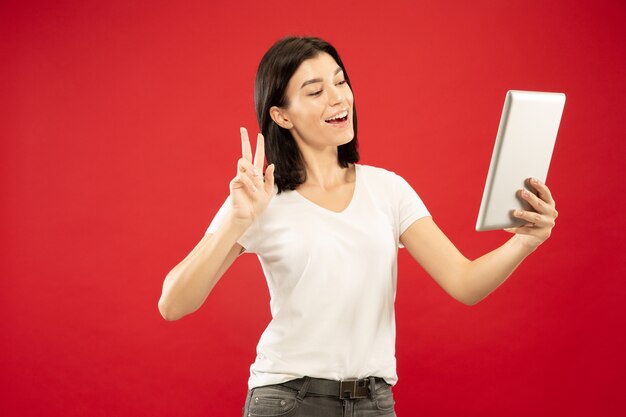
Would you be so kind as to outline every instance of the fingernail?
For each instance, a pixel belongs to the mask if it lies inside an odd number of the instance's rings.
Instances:
[[[522,193],[522,194],[524,197],[528,197],[529,196],[529,192],[527,190],[523,190]]]
[[[531,181],[533,184],[537,184],[539,183],[538,179],[534,178],[532,178]]]
[[[256,168],[255,166],[253,169],[253,172],[254,176],[258,176],[259,174],[257,169]]]

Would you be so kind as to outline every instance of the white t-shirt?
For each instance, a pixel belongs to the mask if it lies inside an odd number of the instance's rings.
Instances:
[[[397,253],[400,235],[416,220],[429,214],[421,199],[403,178],[392,172],[371,166],[356,164],[356,181],[353,197],[348,207],[339,213],[322,208],[295,191],[285,191],[274,196],[267,208],[241,237],[238,241],[247,251],[257,253],[269,287],[272,319],[260,339],[248,383],[248,388],[281,383],[306,376],[336,380],[374,376],[381,377],[393,386],[397,381],[395,351],[395,325],[394,306],[397,277]],[[207,233],[215,233],[231,206],[228,197],[208,228]]]

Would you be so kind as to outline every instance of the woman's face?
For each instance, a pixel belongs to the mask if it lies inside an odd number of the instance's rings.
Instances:
[[[353,119],[353,97],[352,92],[345,79],[342,69],[328,53],[321,53],[315,57],[303,61],[290,80],[286,92],[288,103],[286,108],[272,107],[271,112],[273,119],[283,127],[289,129],[300,147],[305,146],[320,149],[338,146],[349,142],[354,138]]]

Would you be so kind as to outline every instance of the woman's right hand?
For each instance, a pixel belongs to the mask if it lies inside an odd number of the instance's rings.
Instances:
[[[230,183],[230,194],[232,209],[231,215],[234,221],[249,225],[263,212],[273,197],[274,191],[274,164],[269,165],[264,176],[263,171],[265,155],[264,148],[264,139],[261,133],[258,134],[254,160],[252,158],[252,151],[247,131],[244,127],[240,128],[242,145],[242,158],[239,159],[237,165],[237,174]]]

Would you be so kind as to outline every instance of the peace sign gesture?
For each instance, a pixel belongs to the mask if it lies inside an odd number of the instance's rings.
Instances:
[[[237,165],[237,174],[230,183],[230,194],[233,219],[237,221],[251,224],[266,208],[273,196],[274,192],[274,163],[268,166],[264,177],[263,172],[265,155],[264,146],[264,137],[260,132],[257,136],[257,143],[253,162],[252,155],[252,151],[247,131],[244,127],[240,128],[242,147],[242,158],[239,159]]]

